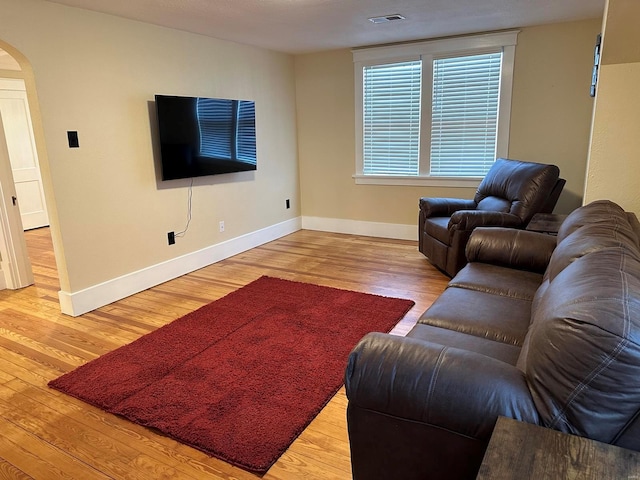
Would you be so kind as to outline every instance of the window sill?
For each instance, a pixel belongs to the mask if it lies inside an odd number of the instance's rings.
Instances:
[[[353,175],[356,184],[369,185],[413,186],[430,186],[447,187],[470,188],[477,188],[483,177],[468,177],[460,178],[456,177],[412,176],[395,176],[373,175],[357,175]]]

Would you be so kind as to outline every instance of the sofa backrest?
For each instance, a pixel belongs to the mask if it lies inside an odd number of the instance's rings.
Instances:
[[[598,250],[619,246],[632,250],[634,254],[640,255],[640,231],[638,231],[637,219],[623,210],[620,206],[610,201],[602,200],[591,203],[572,212],[562,224],[557,235],[557,244],[545,273],[545,279],[552,281],[557,274],[578,258]]]
[[[640,411],[640,251],[636,227],[626,212],[611,202],[595,202],[577,210],[568,217],[558,233],[558,243],[532,306],[532,320],[517,365],[526,375],[529,386],[543,423],[548,427],[614,444],[624,436],[627,448],[640,449],[640,435],[627,433],[639,421]]]
[[[575,210],[567,217],[558,230],[557,238],[557,242],[561,243],[565,238],[578,229],[586,225],[603,225],[613,227],[614,230],[623,232],[629,236],[629,239],[637,244],[640,237],[640,228],[637,218],[633,213],[625,212],[623,208],[609,200],[598,200],[590,203]]]
[[[557,166],[508,159],[498,158],[480,184],[474,198],[478,210],[486,210],[510,213],[517,216],[526,224],[534,214],[542,210],[559,177],[559,170]]]

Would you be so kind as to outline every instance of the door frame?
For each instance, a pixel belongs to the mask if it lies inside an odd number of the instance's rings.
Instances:
[[[33,69],[28,59],[18,50],[0,38],[0,47],[17,61],[20,71],[6,70],[1,71],[3,77],[24,79],[36,149],[49,219],[50,229],[58,276],[61,291],[70,291],[69,279],[66,264],[61,232],[59,226],[57,211],[48,155]],[[0,195],[0,225],[4,231],[4,243],[10,245],[6,252],[11,252],[17,264],[13,269],[19,271],[15,285],[28,283],[28,278],[33,275],[26,247],[25,235],[20,223],[16,222],[12,214],[13,206],[11,196]],[[15,188],[12,171],[10,176],[3,176],[12,181],[0,178],[1,185],[6,191]],[[1,163],[9,164],[9,161]]]

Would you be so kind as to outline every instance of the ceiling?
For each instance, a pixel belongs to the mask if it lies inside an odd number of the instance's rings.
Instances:
[[[602,17],[605,0],[47,0],[57,3],[96,11],[213,37],[294,54],[389,43],[537,25]],[[379,24],[371,23],[368,18],[399,13],[407,19]]]

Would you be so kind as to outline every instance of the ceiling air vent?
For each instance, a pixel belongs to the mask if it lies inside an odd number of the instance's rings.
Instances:
[[[380,24],[398,20],[404,20],[405,18],[404,16],[397,14],[392,14],[390,15],[382,16],[369,18],[368,20],[375,24]]]

